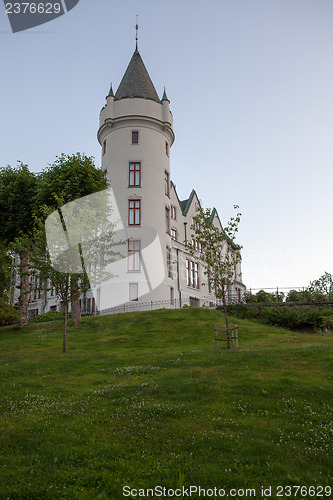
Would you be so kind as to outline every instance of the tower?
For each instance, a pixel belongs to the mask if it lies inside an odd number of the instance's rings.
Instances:
[[[102,168],[110,182],[128,241],[127,248],[123,248],[122,253],[127,255],[127,269],[122,271],[123,278],[117,283],[117,294],[121,294],[123,303],[143,296],[145,301],[169,299],[166,285],[168,285],[168,268],[170,261],[171,235],[166,226],[170,217],[170,149],[174,141],[173,122],[165,89],[161,101],[158,95],[136,45],[136,48],[115,95],[111,86],[105,105],[100,114],[100,125],[97,136],[102,149]],[[153,260],[149,255],[149,262],[144,260],[145,251],[154,242],[159,245]],[[151,270],[155,264],[157,269],[152,278]],[[103,300],[99,307],[103,309]],[[150,269],[147,276],[147,265]]]

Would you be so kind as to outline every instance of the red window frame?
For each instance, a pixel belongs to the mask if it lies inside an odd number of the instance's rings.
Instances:
[[[191,286],[190,271],[190,263],[189,259],[186,259],[186,275],[187,285],[190,286]]]
[[[169,234],[170,234],[170,212],[169,208],[166,207],[165,210],[165,217],[166,229],[166,233]]]
[[[186,272],[187,286],[198,289],[200,288],[199,279],[199,264],[196,262],[186,259]]]
[[[177,241],[177,230],[173,228],[171,228],[171,230],[170,234],[172,239],[176,241]]]
[[[129,240],[128,243],[128,271],[140,271],[140,240]]]
[[[199,265],[196,261],[194,264],[194,287],[198,289],[199,289]]]
[[[141,224],[141,200],[129,200],[129,206],[128,221],[128,225],[133,226],[140,226]]]
[[[139,162],[129,162],[129,187],[141,187],[141,163]]]

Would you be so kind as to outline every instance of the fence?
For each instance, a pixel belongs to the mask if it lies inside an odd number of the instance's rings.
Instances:
[[[190,298],[182,298],[181,301],[179,299],[169,300],[154,301],[142,302],[128,302],[119,306],[102,310],[95,313],[101,315],[139,311],[155,310],[164,308],[169,309],[178,309],[184,307],[203,307],[215,309],[219,305],[219,302],[215,302],[213,303],[208,301],[203,298],[197,299],[189,297]]]
[[[141,302],[137,301],[128,302],[124,304],[115,307],[94,312],[88,312],[88,314],[97,314],[102,315],[135,311],[141,311],[154,310],[163,308],[172,309],[182,308],[183,306],[204,307],[213,309],[218,306],[222,306],[223,302],[219,300],[212,301],[211,297],[204,296],[199,298],[193,297],[183,297],[180,301],[179,299]],[[260,306],[289,305],[310,305],[314,306],[319,305],[328,307],[332,307],[333,303],[329,302],[282,302],[289,291],[294,290],[299,292],[306,291],[306,287],[277,287],[275,288],[251,288],[247,290],[247,294],[255,295],[256,291],[262,290],[275,295],[278,301],[274,302],[261,302]],[[259,304],[257,302],[251,303],[246,303],[244,296],[240,297],[237,291],[229,291],[227,305],[234,305],[242,303],[248,307],[252,307]]]
[[[215,337],[216,351],[218,351],[218,341],[227,342],[227,348],[230,349],[230,341],[232,341],[233,347],[234,348],[238,349],[238,328],[236,323],[234,327],[223,328],[219,328],[215,326]],[[226,339],[218,338],[218,331],[225,331],[226,333]],[[230,332],[235,332],[231,335],[230,336]]]

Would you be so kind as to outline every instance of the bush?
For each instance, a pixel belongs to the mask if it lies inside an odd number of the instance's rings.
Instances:
[[[34,323],[39,323],[48,322],[56,320],[63,320],[64,316],[63,312],[51,311],[41,315],[36,316],[29,322]],[[68,313],[68,319],[71,318],[71,313]]]
[[[18,323],[20,318],[20,314],[18,310],[13,306],[12,305],[7,303],[4,299],[0,299],[0,326],[11,325]]]
[[[333,312],[329,310],[325,310],[313,307],[304,307],[296,306],[292,307],[284,306],[279,307],[268,307],[263,309],[260,320],[266,323],[280,326],[290,328],[308,327],[313,328],[328,328],[332,327],[333,321]]]
[[[260,304],[251,307],[247,307],[243,304],[241,304],[228,306],[228,313],[233,316],[236,316],[242,319],[251,319],[259,321],[266,324],[270,324],[290,328],[308,327],[313,329],[317,328],[323,330],[333,330],[333,310],[316,307],[298,306],[272,306],[260,307]]]

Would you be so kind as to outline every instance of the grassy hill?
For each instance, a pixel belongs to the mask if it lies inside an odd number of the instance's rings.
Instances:
[[[190,308],[182,310],[163,310],[86,318],[81,326],[68,328],[68,355],[62,354],[62,323],[30,324],[27,328],[11,327],[0,329],[0,456],[0,499],[74,499],[173,498],[160,495],[123,496],[123,486],[134,488],[153,488],[158,485],[171,489],[193,486],[223,489],[232,494],[237,489],[244,489],[232,498],[263,498],[260,488],[272,486],[271,498],[277,498],[277,486],[313,486],[316,490],[292,490],[292,498],[333,498],[333,493],[319,487],[332,486],[333,404],[332,335],[296,333],[243,320],[235,320],[239,326],[239,350],[227,350],[224,342],[219,353],[215,352],[214,325],[224,326],[223,315],[217,311]],[[252,488],[257,492],[255,496],[244,490]],[[200,498],[216,498],[208,493]],[[192,498],[199,498],[192,489]]]

